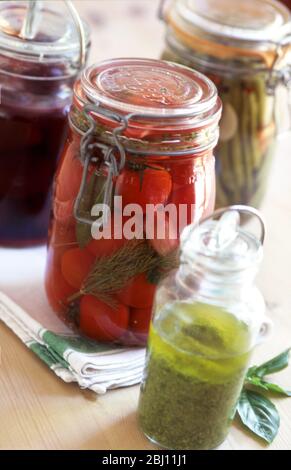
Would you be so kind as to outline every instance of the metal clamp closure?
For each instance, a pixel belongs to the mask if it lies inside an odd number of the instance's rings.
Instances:
[[[167,0],[160,0],[157,13],[158,19],[165,21],[166,20],[165,16],[166,4]]]
[[[81,161],[84,166],[81,183],[78,195],[75,202],[74,209],[74,215],[77,221],[86,224],[92,225],[92,219],[81,214],[81,210],[80,206],[84,195],[90,163],[95,163],[97,167],[103,165],[107,167],[108,171],[103,193],[103,208],[109,207],[112,198],[113,184],[113,180],[122,170],[125,164],[126,157],[125,150],[119,140],[119,136],[127,126],[127,120],[120,115],[109,110],[105,109],[98,105],[87,105],[84,109],[84,113],[89,123],[89,128],[83,136],[81,140],[80,149]],[[95,136],[96,122],[91,112],[96,112],[101,115],[121,123],[121,125],[115,128],[112,132],[114,142],[114,146],[107,145],[96,141]],[[101,150],[103,156],[102,160],[94,155],[96,149]],[[104,214],[100,221],[100,225],[104,224],[106,214]],[[119,159],[117,160],[115,155],[116,149],[119,153]]]
[[[80,148],[81,161],[84,166],[83,174],[79,192],[75,202],[74,211],[75,218],[82,223],[92,224],[92,220],[81,215],[80,204],[84,194],[90,162],[94,162],[97,166],[106,165],[108,168],[107,180],[104,189],[104,199],[103,201],[104,207],[110,205],[113,187],[113,178],[118,176],[125,166],[126,158],[126,152],[123,144],[120,138],[129,125],[130,120],[147,119],[157,121],[166,118],[163,114],[146,114],[131,113],[127,115],[123,115],[103,107],[99,103],[95,104],[90,104],[85,106],[83,112],[89,124],[89,128],[84,134],[81,139]],[[96,141],[96,122],[92,113],[99,115],[119,124],[121,124],[110,131],[112,136],[112,145]],[[165,152],[168,156],[185,155],[193,153],[197,153],[197,147],[195,148],[187,148],[186,150],[166,151],[155,150],[155,155],[165,155]],[[135,149],[133,153],[145,155],[150,154],[154,152],[143,149],[140,151]],[[96,149],[102,150],[103,158],[97,157],[93,154]],[[177,116],[181,119],[191,117],[191,114],[188,113]],[[199,147],[199,153],[205,148]]]
[[[79,36],[80,46],[79,67],[81,69],[83,68],[86,62],[86,36],[84,26],[80,16],[77,10],[73,4],[71,0],[64,0],[65,3],[74,21]]]

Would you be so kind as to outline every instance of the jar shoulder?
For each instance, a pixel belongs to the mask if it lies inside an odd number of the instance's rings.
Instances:
[[[263,295],[259,289],[255,284],[251,284],[234,288],[225,289],[225,286],[220,288],[216,286],[215,290],[205,290],[205,286],[202,286],[193,276],[191,285],[186,283],[182,284],[177,271],[171,273],[168,277],[161,282],[157,290],[156,297],[156,311],[173,302],[182,303],[195,303],[212,305],[224,310],[250,325],[260,325],[265,312],[265,303]]]

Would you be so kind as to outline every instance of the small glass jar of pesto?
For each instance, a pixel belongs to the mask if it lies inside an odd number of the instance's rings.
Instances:
[[[180,267],[161,282],[156,294],[154,313],[150,330],[146,364],[142,385],[138,411],[141,428],[149,439],[160,446],[172,449],[214,449],[225,440],[231,424],[254,346],[270,332],[271,322],[265,317],[265,305],[262,295],[253,283],[262,258],[264,231],[263,221],[256,210],[246,206],[232,206],[227,209],[219,210],[199,225],[190,225],[182,232],[180,262]],[[244,226],[239,225],[241,213],[258,217],[261,222],[262,235],[259,239]]]

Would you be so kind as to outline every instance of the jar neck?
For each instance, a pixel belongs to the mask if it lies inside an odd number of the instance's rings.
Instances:
[[[143,125],[135,126],[130,124],[118,134],[119,141],[123,146],[126,151],[136,155],[184,155],[195,154],[199,155],[210,151],[217,145],[219,134],[219,130],[218,125],[221,113],[221,104],[219,100],[217,107],[217,113],[202,126],[201,123],[197,122],[197,127],[193,127],[182,129],[175,125],[174,121],[165,128],[162,123],[154,128],[149,122],[144,122]],[[93,133],[94,137],[99,141],[110,146],[115,146],[114,131],[117,125],[101,117],[94,116],[95,126]],[[73,130],[83,136],[89,129],[91,120],[88,119],[88,115],[84,110],[84,106],[80,107],[74,103],[71,109],[70,116],[70,122]]]
[[[258,61],[264,64],[266,68],[271,68],[276,58],[279,47],[284,52],[284,56],[290,54],[290,43],[288,40],[288,22],[278,30],[276,35],[269,37],[265,34],[261,35],[259,29],[248,34],[247,29],[240,27],[235,34],[229,33],[226,28],[225,35],[220,27],[224,25],[216,23],[218,29],[210,27],[203,26],[204,16],[201,16],[201,21],[195,21],[193,24],[190,20],[183,18],[174,6],[169,12],[166,19],[169,30],[173,31],[176,37],[191,49],[196,52],[209,55],[214,56],[227,61],[233,59],[251,60]]]
[[[215,47],[206,53],[205,51],[200,51],[193,38],[193,46],[184,43],[182,39],[176,35],[174,30],[170,27],[168,27],[166,37],[166,43],[170,52],[183,59],[183,63],[193,67],[198,67],[198,70],[204,70],[210,72],[218,72],[223,75],[232,77],[234,74],[240,76],[248,76],[260,73],[269,76],[272,69],[272,63],[268,64],[258,56],[251,56],[237,55],[224,58],[215,55]],[[282,74],[288,69],[288,57],[290,57],[290,53],[285,53],[285,59],[280,64],[276,64],[276,70],[272,70],[272,74],[277,74],[278,83],[282,78]],[[167,54],[164,54],[164,59],[167,59]],[[272,62],[274,62],[274,57]]]
[[[236,271],[216,271],[206,270],[201,266],[188,263],[183,263],[180,267],[176,274],[176,281],[180,290],[185,295],[194,295],[210,300],[219,300],[223,302],[225,300],[238,299],[244,296],[245,291],[253,286],[255,277],[259,268],[256,264],[244,269]]]

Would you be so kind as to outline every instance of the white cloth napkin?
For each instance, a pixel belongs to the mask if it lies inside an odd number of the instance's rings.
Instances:
[[[43,275],[45,255],[45,249],[35,249],[33,250],[0,250],[0,286],[5,292],[0,292],[0,318],[23,342],[28,347],[53,370],[56,375],[67,382],[77,382],[81,388],[88,388],[99,394],[103,394],[109,389],[133,385],[140,382],[144,363],[145,352],[144,348],[126,348],[96,343],[73,334],[52,312],[46,300],[43,288]],[[20,298],[25,309],[18,304]],[[14,297],[17,303],[10,298],[7,293]]]

